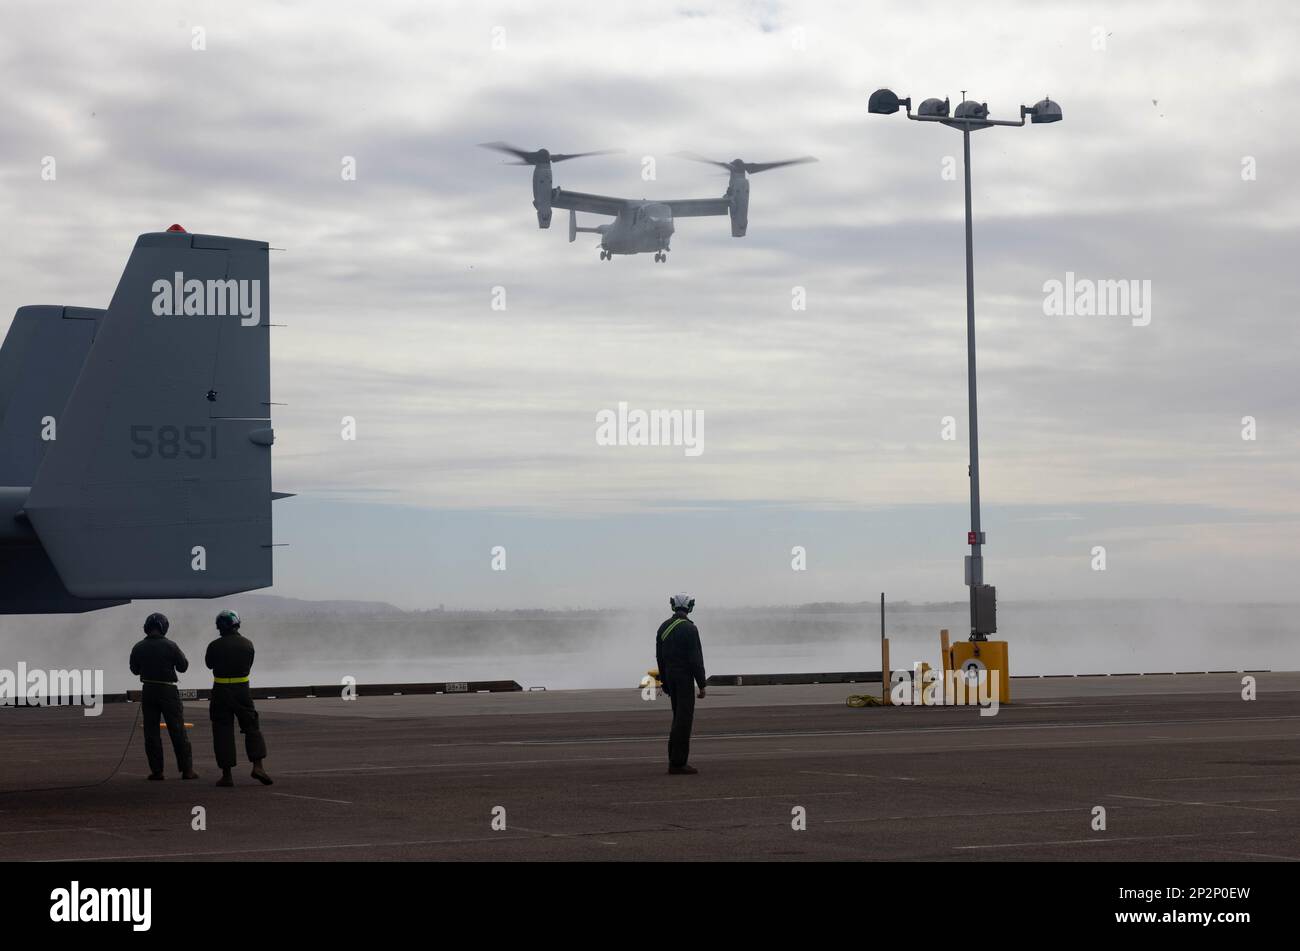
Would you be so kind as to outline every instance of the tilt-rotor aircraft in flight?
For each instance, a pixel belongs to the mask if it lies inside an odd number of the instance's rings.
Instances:
[[[189,233],[176,224],[166,231],[140,235],[107,309],[54,305],[19,307],[0,349],[0,614],[80,613],[145,598],[212,598],[272,585],[272,512],[271,461],[268,245],[264,242]]]
[[[729,184],[722,197],[672,200],[627,199],[566,190],[552,185],[552,167],[554,163],[587,156],[613,154],[609,150],[568,154],[550,152],[544,148],[528,151],[503,142],[490,142],[481,146],[515,156],[517,161],[508,164],[533,166],[533,201],[540,229],[549,228],[553,208],[569,210],[569,241],[573,242],[579,233],[600,234],[600,260],[609,261],[615,256],[654,252],[656,262],[665,263],[675,228],[674,218],[729,215],[732,237],[745,237],[748,224],[749,188],[748,175],[784,166],[817,161],[810,156],[765,163],[752,163],[737,159],[730,162],[721,162],[688,153],[677,153],[682,157],[719,166],[729,172]],[[591,227],[579,227],[576,216],[578,211],[613,217],[612,222]]]

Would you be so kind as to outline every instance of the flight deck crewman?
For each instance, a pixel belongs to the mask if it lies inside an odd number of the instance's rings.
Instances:
[[[160,732],[160,716],[165,721],[181,777],[186,780],[198,778],[192,767],[192,749],[184,723],[183,706],[177,686],[178,674],[188,670],[188,660],[179,646],[166,638],[170,622],[162,613],[151,613],[142,625],[146,637],[134,645],[129,660],[130,671],[141,678],[141,696],[145,749],[150,771],[149,780],[163,781],[164,756]]]
[[[205,657],[206,666],[213,671],[214,682],[210,698],[210,718],[212,722],[214,751],[223,776],[215,785],[225,787],[233,786],[231,771],[236,763],[234,724],[236,718],[245,737],[246,756],[253,765],[251,776],[267,786],[273,781],[262,766],[266,753],[266,745],[260,730],[258,713],[254,706],[249,685],[249,676],[254,658],[254,647],[251,641],[239,633],[240,619],[233,610],[223,610],[217,616],[216,623],[220,636],[208,645]]]
[[[698,699],[705,698],[706,678],[698,629],[688,616],[695,606],[695,599],[687,594],[678,594],[669,598],[674,615],[658,627],[656,639],[656,655],[659,678],[671,700],[673,717],[668,746],[669,774],[696,774],[698,770],[688,765],[689,748],[696,700],[694,689],[698,685]]]

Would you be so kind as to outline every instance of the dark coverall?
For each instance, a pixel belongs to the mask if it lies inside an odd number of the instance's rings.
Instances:
[[[210,696],[209,711],[212,724],[214,750],[218,767],[226,771],[237,765],[233,722],[237,719],[245,739],[245,751],[250,762],[260,761],[266,757],[266,745],[260,730],[258,713],[254,706],[248,680],[254,657],[254,646],[249,639],[233,630],[220,636],[208,645],[205,656],[205,665],[213,671],[214,683]]]
[[[159,722],[161,718],[165,720],[179,769],[182,774],[192,771],[192,749],[184,723],[183,706],[177,686],[177,673],[188,670],[188,660],[179,646],[154,629],[146,637],[135,644],[131,652],[129,663],[131,672],[141,677],[143,729],[147,760],[152,774],[162,774],[164,761]]]
[[[698,628],[685,614],[676,613],[659,627],[656,638],[656,657],[659,676],[665,692],[671,698],[673,717],[668,746],[669,763],[672,768],[687,766],[696,699],[694,687],[705,688],[706,677]]]

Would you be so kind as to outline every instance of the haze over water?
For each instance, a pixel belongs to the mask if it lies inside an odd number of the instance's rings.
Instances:
[[[252,595],[232,599],[258,649],[253,682],[261,686],[328,685],[350,675],[363,684],[512,679],[527,687],[555,689],[633,687],[654,664],[653,633],[668,611],[638,610],[502,612],[404,612],[389,606],[357,602],[314,603]],[[1000,606],[998,637],[1009,641],[1013,675],[1272,669],[1300,669],[1300,606],[1283,604],[1215,605],[1165,602],[1009,602]],[[709,674],[880,670],[878,605],[840,605],[696,610]],[[140,637],[140,620],[157,607],[172,618],[171,637],[184,648],[192,664],[180,685],[200,688],[210,683],[202,652],[213,637],[212,606],[204,601],[130,605],[90,615],[0,619],[0,666],[12,668],[20,661],[41,668],[103,667],[106,690],[119,691],[135,685],[125,663],[132,644]],[[939,665],[939,630],[947,627],[954,642],[966,636],[964,603],[887,606],[886,621],[894,669],[909,668],[915,660]]]

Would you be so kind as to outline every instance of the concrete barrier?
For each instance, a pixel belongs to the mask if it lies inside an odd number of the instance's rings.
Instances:
[[[358,697],[379,696],[497,692],[520,692],[524,688],[514,680],[485,681],[371,684],[357,683],[353,689]],[[345,687],[341,683],[319,685],[272,687],[251,687],[253,700],[327,697],[340,697]],[[180,688],[181,700],[204,700],[210,697],[211,688]],[[122,694],[109,694],[104,697],[105,702],[140,702],[140,691],[132,690]]]

